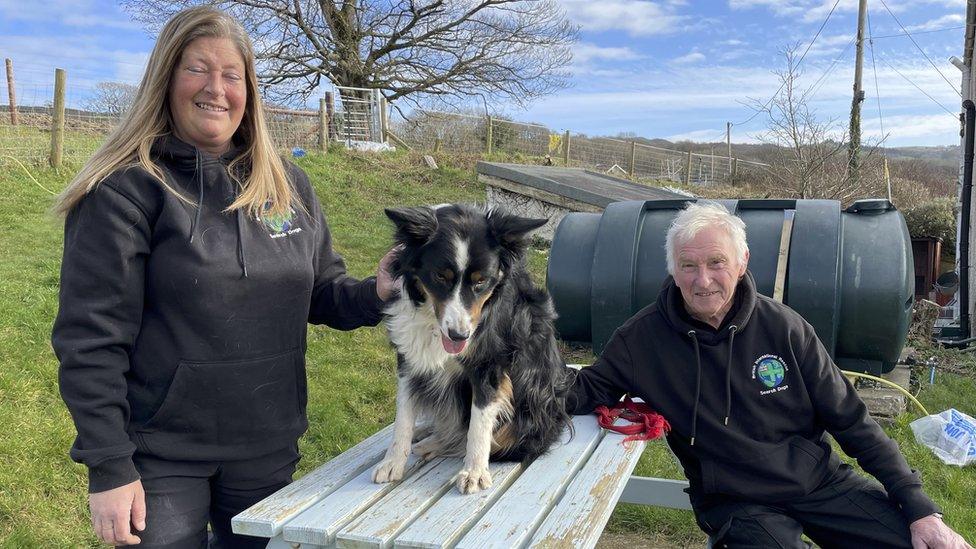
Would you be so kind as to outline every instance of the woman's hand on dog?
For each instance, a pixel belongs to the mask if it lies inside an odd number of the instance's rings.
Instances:
[[[395,296],[396,289],[395,280],[391,270],[392,264],[397,255],[402,249],[403,245],[397,245],[387,252],[380,261],[377,269],[376,280],[376,291],[379,298],[384,301],[388,301]]]
[[[146,512],[145,495],[140,479],[131,483],[106,491],[89,494],[89,501],[93,530],[100,540],[111,545],[132,545],[141,543],[140,538],[135,535],[135,531],[145,530]]]

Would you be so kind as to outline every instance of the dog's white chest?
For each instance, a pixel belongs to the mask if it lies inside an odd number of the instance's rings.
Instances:
[[[427,302],[416,308],[408,298],[402,296],[386,308],[389,337],[399,353],[403,355],[412,371],[418,372],[429,369],[436,370],[461,368],[454,357],[445,351],[441,342],[440,331],[433,307]]]

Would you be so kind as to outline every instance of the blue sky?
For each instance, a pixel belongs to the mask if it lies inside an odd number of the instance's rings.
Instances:
[[[773,70],[784,67],[779,50],[797,41],[804,50],[837,0],[558,0],[572,20],[581,26],[580,40],[574,49],[572,86],[530,105],[526,111],[499,104],[496,108],[515,119],[546,124],[555,131],[569,130],[595,135],[626,133],[649,137],[703,141],[724,139],[726,121],[734,122],[733,141],[756,141],[765,127],[762,115],[743,124],[754,112],[742,104],[754,99],[765,102],[780,86]],[[868,0],[877,71],[872,67],[871,48],[865,44],[863,124],[865,139],[878,141],[883,125],[889,146],[958,144],[958,123],[950,113],[958,112],[960,72],[946,60],[952,55],[963,56],[965,0],[884,0],[894,17],[879,0]],[[0,56],[14,59],[19,104],[44,104],[51,97],[54,67],[68,69],[69,106],[79,106],[97,82],[108,80],[137,83],[153,40],[113,2],[102,0],[0,0]],[[799,88],[805,90],[820,81],[808,96],[820,119],[845,125],[851,99],[857,0],[841,0],[802,64]],[[894,16],[911,32],[935,68],[905,35]]]

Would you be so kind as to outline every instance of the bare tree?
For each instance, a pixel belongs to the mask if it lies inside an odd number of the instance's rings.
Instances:
[[[776,73],[782,85],[778,93],[765,103],[752,99],[750,106],[767,117],[769,127],[757,137],[764,143],[775,147],[765,150],[762,159],[771,165],[760,185],[772,195],[790,198],[804,198],[834,199],[846,203],[858,198],[885,195],[880,188],[880,175],[869,153],[863,160],[861,181],[854,185],[846,175],[847,164],[845,139],[846,134],[835,119],[821,121],[807,102],[810,90],[803,91],[797,86],[801,73],[798,68],[797,45],[790,45],[781,52],[786,61],[786,67]]]
[[[286,103],[304,102],[324,78],[342,86],[382,89],[389,102],[404,99],[414,104],[434,98],[453,105],[473,98],[504,99],[522,103],[564,87],[569,79],[565,69],[571,59],[571,47],[578,35],[578,27],[568,21],[556,0],[266,0],[212,0],[207,3],[231,13],[245,26],[254,42],[260,66],[258,75],[270,98]],[[121,0],[127,11],[155,32],[175,11],[200,2],[193,0]]]
[[[114,117],[120,117],[128,110],[135,98],[138,86],[124,83],[106,81],[97,83],[93,93],[84,103],[86,109],[101,114],[107,114]]]

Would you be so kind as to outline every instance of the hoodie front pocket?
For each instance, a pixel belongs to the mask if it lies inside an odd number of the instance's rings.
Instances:
[[[801,496],[807,494],[821,482],[826,471],[826,452],[820,445],[796,436],[780,444],[775,445],[751,459],[739,462],[701,458],[703,485],[704,492],[711,494],[723,494],[756,499],[761,501]]]
[[[243,360],[206,362],[181,362],[161,407],[140,430],[149,433],[166,433],[179,436],[189,444],[213,445],[253,443],[302,428],[306,389],[303,355],[298,349],[283,353]]]

